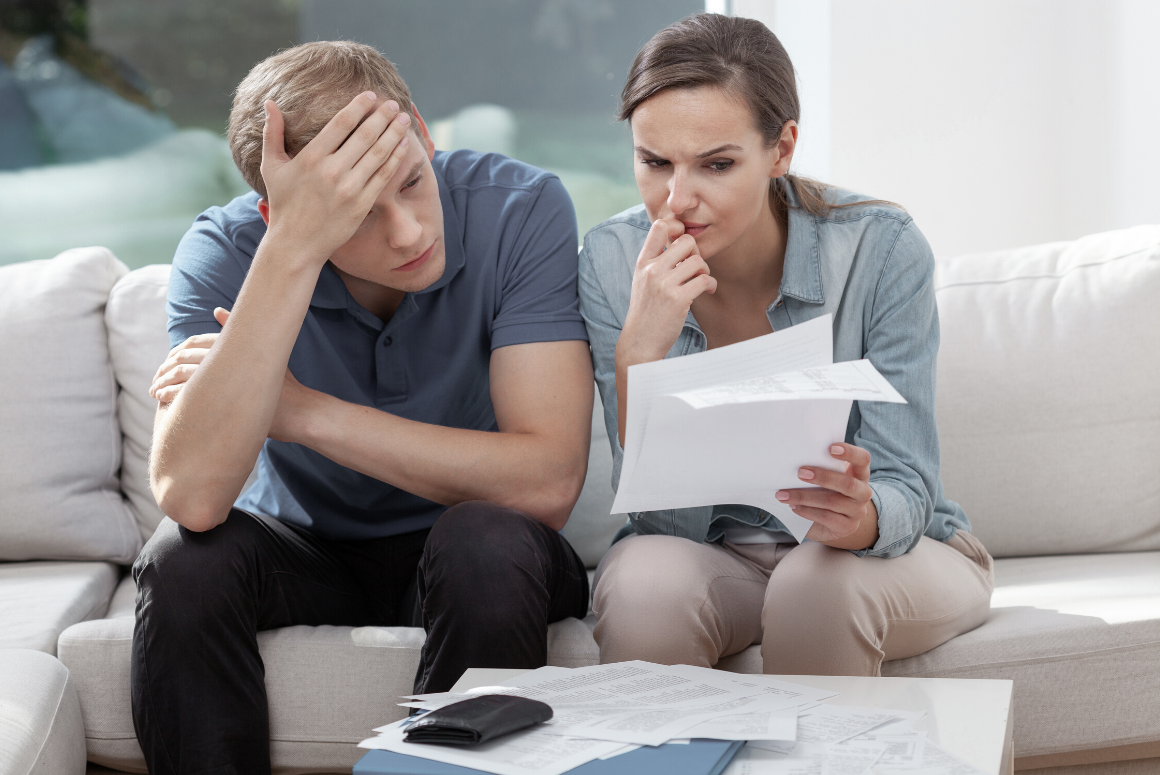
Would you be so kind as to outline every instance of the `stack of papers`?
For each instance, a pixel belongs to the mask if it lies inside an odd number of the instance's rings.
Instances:
[[[376,736],[363,741],[359,746],[501,775],[559,775],[592,762],[605,761],[648,747],[631,758],[647,771],[647,751],[710,740],[748,743],[725,772],[731,775],[770,773],[850,775],[898,770],[917,775],[974,775],[974,768],[954,759],[911,728],[924,715],[918,712],[826,704],[836,693],[764,676],[741,675],[688,666],[667,666],[637,661],[578,668],[543,667],[495,685],[466,692],[408,696],[402,705],[428,712],[482,694],[507,694],[533,698],[551,705],[554,715],[548,722],[469,748],[405,742],[404,734],[413,717],[375,729]],[[727,750],[722,767],[737,750],[723,748],[709,758],[715,762]]]
[[[853,400],[907,403],[868,360],[833,363],[832,316],[827,314],[784,330],[709,351],[629,367],[623,464],[612,514],[735,503],[754,506],[774,514],[800,542],[812,524],[775,498],[779,489],[808,487],[796,475],[802,465],[841,470],[828,451],[832,443],[843,441]],[[698,476],[689,477],[687,461],[697,460]]]

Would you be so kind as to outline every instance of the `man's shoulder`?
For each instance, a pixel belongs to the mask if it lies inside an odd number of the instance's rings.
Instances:
[[[518,160],[496,153],[482,153],[469,150],[458,150],[447,152],[436,152],[432,164],[443,178],[450,191],[480,191],[491,190],[501,195],[506,191],[520,191],[533,192],[541,188],[549,180],[559,180],[555,174]]]
[[[174,263],[214,261],[233,256],[251,259],[267,228],[257,207],[259,196],[255,191],[237,197],[223,206],[213,206],[199,214],[183,239],[174,258]]]

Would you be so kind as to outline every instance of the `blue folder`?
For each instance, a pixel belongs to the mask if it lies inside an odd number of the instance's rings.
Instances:
[[[720,775],[744,744],[740,741],[724,741],[705,739],[694,739],[688,744],[667,744],[656,747],[645,747],[608,759],[591,761],[569,771],[568,775],[693,775]],[[383,750],[371,750],[353,768],[352,775],[480,775],[482,771]]]

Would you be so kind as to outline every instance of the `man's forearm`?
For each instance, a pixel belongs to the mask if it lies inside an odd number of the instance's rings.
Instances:
[[[190,529],[206,530],[223,521],[245,481],[268,434],[278,402],[290,354],[309,305],[321,262],[280,251],[277,245],[264,241],[258,249],[227,326],[202,364],[169,408],[159,413],[155,428],[151,475],[154,494],[164,512]]]
[[[450,505],[469,500],[485,500],[517,509],[558,530],[564,526],[583,485],[587,464],[587,445],[575,444],[534,433],[492,432],[459,429],[416,422],[317,393],[315,406],[296,440],[340,464],[440,504]]]

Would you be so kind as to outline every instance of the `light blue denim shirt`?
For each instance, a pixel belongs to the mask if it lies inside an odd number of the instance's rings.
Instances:
[[[939,328],[933,283],[934,259],[929,245],[909,215],[896,207],[875,203],[835,209],[827,217],[815,216],[799,207],[791,185],[785,188],[790,203],[787,245],[779,296],[766,312],[775,332],[830,312],[834,318],[834,361],[868,359],[909,403],[854,402],[844,440],[870,451],[872,498],[879,515],[879,539],[873,547],[855,553],[888,558],[905,554],[924,534],[942,542],[971,527],[961,507],[945,497],[939,473],[940,455],[935,416],[935,389]],[[651,224],[642,204],[609,219],[586,234],[579,258],[580,309],[586,323],[614,461],[612,484],[617,487],[624,453],[618,439],[618,415],[614,357],[616,344],[628,309],[635,263]],[[678,535],[698,542],[719,540],[727,525],[746,524],[784,531],[778,519],[754,507],[709,506],[629,514],[636,533]],[[707,340],[691,312],[666,359],[703,351]],[[867,201],[866,197],[830,188],[827,195],[837,204]]]

